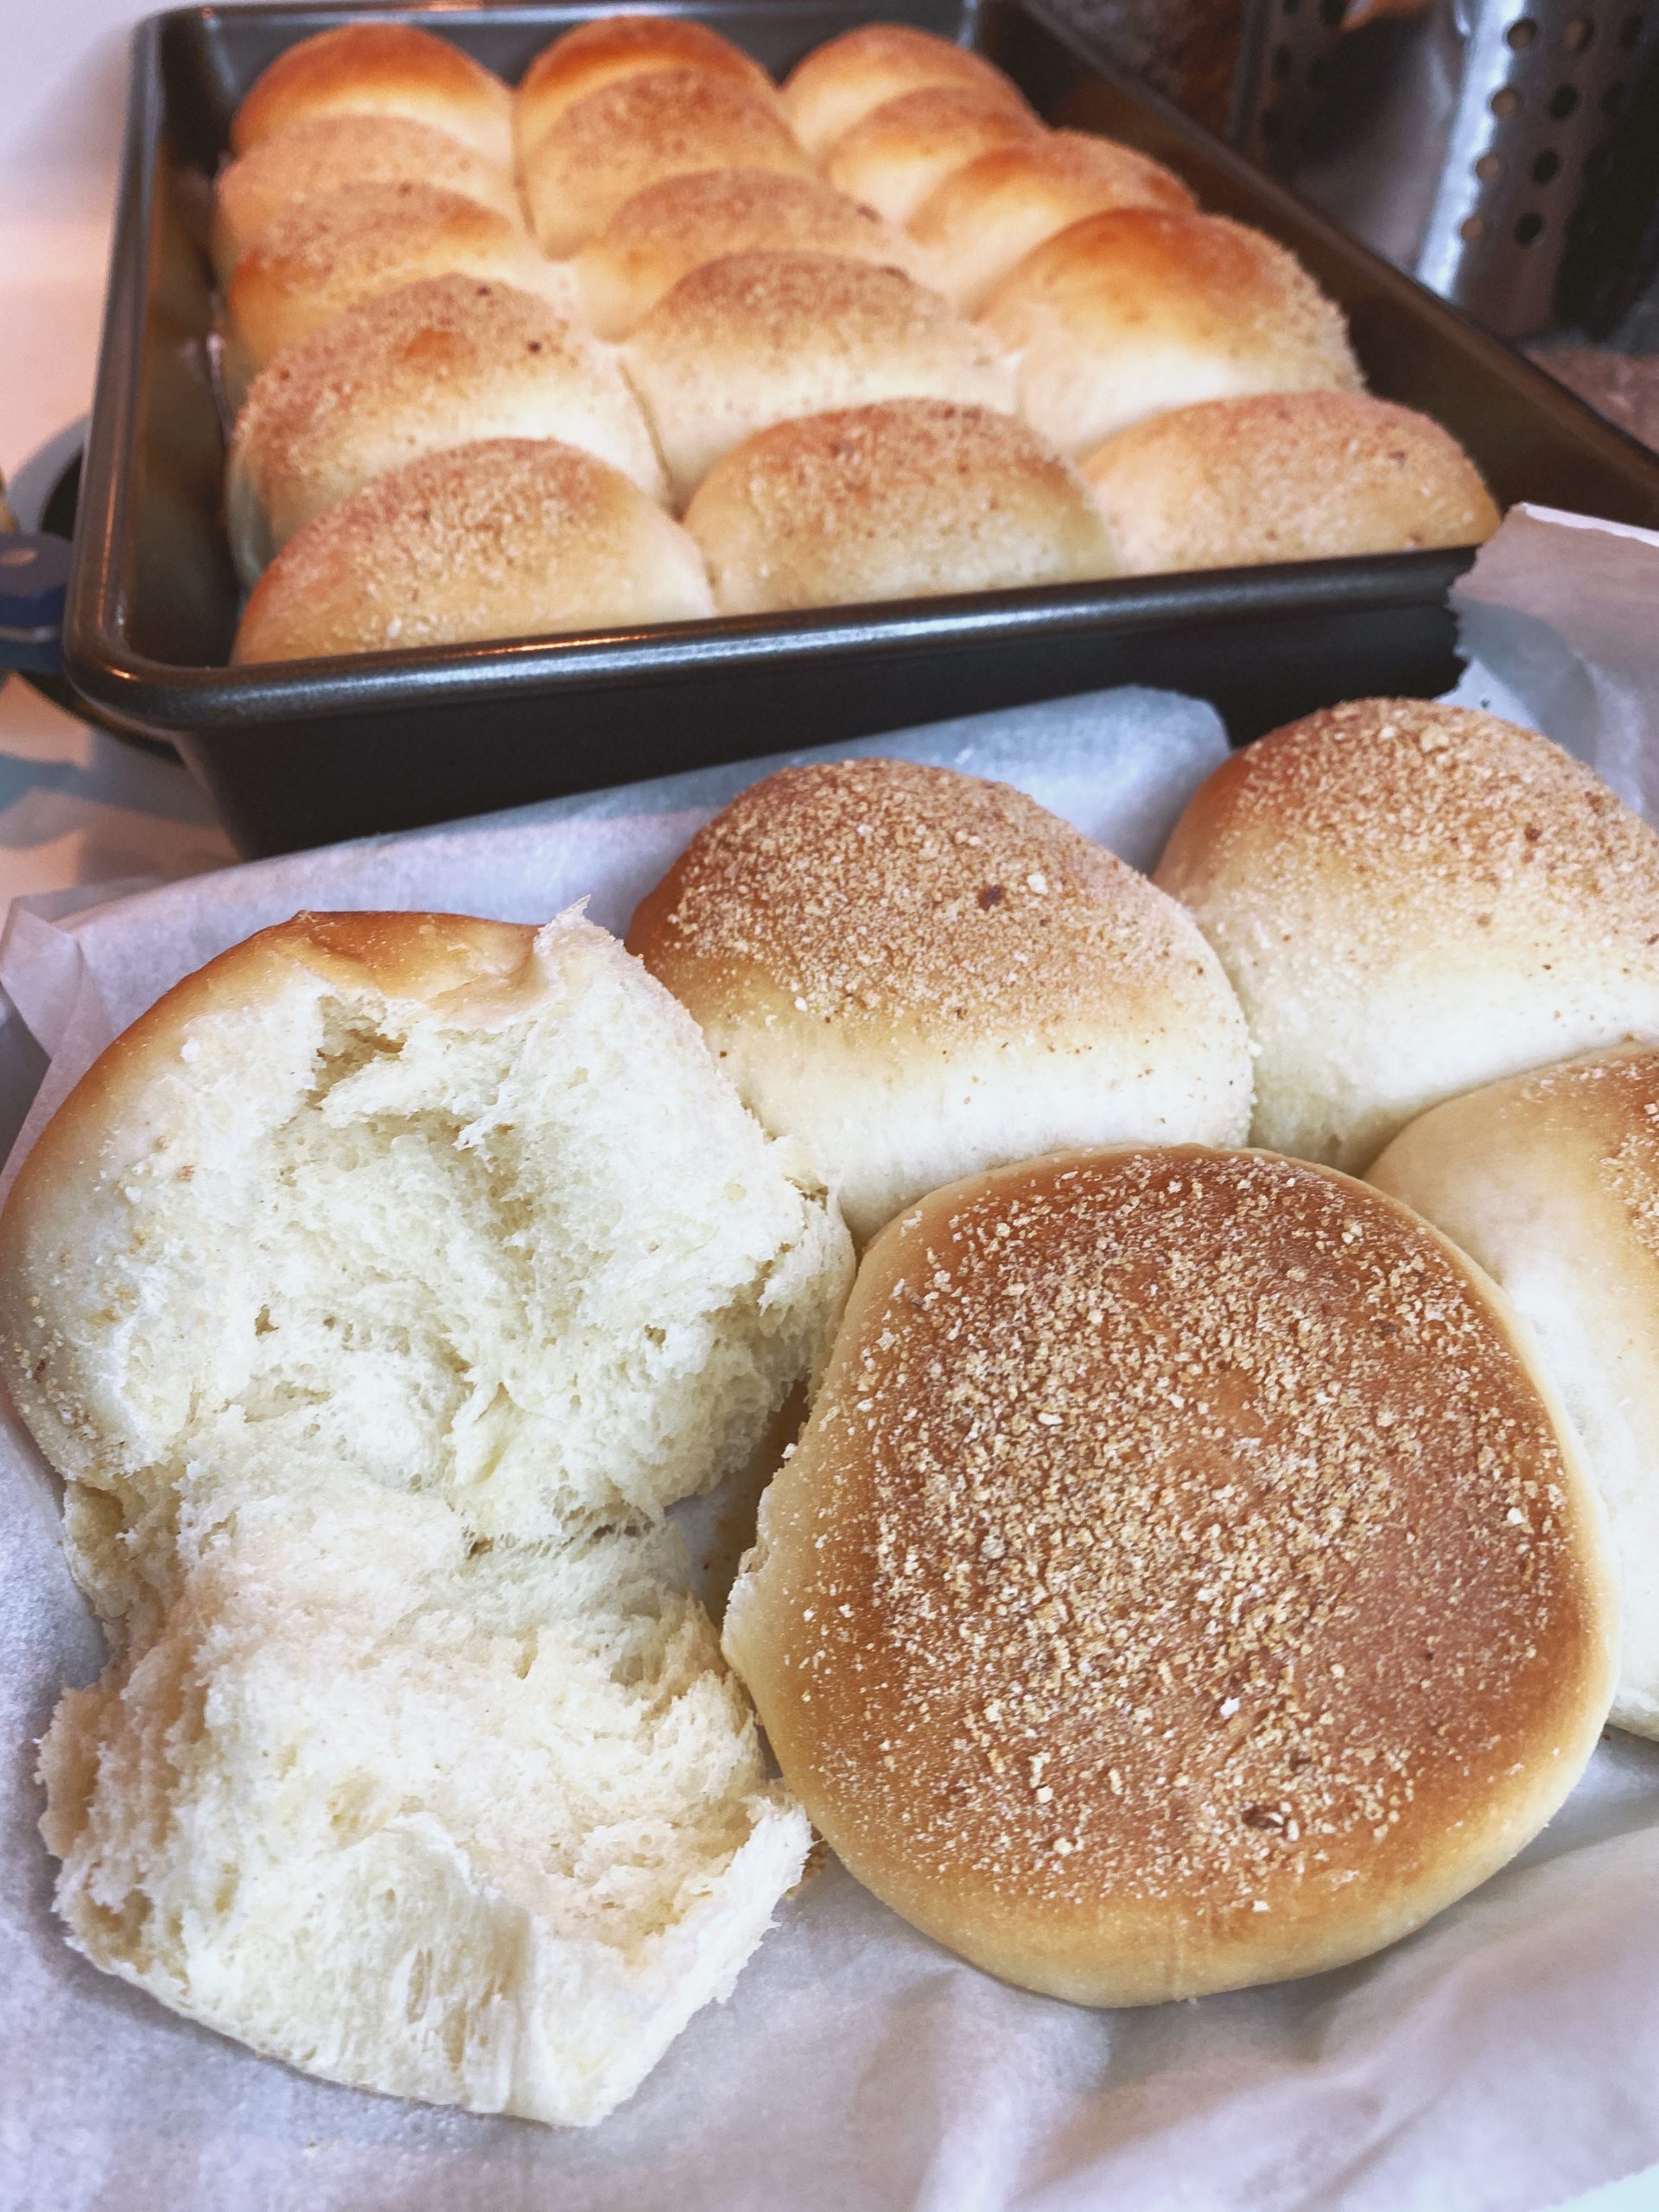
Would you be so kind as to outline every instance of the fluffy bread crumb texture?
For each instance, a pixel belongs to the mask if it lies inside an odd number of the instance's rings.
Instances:
[[[798,1812],[766,1783],[745,1700],[721,1670],[707,1618],[669,1580],[664,1511],[749,1459],[791,1385],[822,1363],[851,1267],[845,1232],[810,1171],[751,1121],[682,1009],[606,934],[570,913],[539,931],[433,915],[305,916],[248,940],[178,986],[105,1054],[41,1136],[0,1218],[0,1357],[20,1409],[65,1481],[67,1550],[118,1652],[105,1682],[64,1702],[43,1755],[62,1910],[80,1948],[178,2009],[330,2078],[550,2120],[594,2120],[630,2091],[698,2004],[723,1993],[799,1870],[809,1838]]]
[[[458,554],[454,604],[441,587],[416,632],[354,618],[349,563],[311,563],[280,632],[244,626],[237,659],[305,658],[964,590],[1007,589],[1074,578],[1478,541],[1497,519],[1480,478],[1453,441],[1421,416],[1363,399],[1341,315],[1285,249],[1249,227],[1200,213],[1182,180],[1133,147],[1042,124],[1009,79],[977,54],[911,27],[875,23],[828,41],[775,86],[754,60],[708,26],[624,13],[569,28],[534,59],[515,93],[427,29],[363,23],[300,41],[248,93],[219,188],[214,245],[227,296],[226,374],[232,394],[370,303],[452,276],[520,293],[568,328],[565,344],[464,347],[390,327],[352,355],[353,405],[311,423],[297,455],[274,423],[238,438],[232,486],[238,563],[249,582],[281,543],[382,475],[389,492],[369,521],[415,567]],[[788,423],[828,484],[811,520],[825,554],[784,582],[640,594],[607,545],[575,509],[560,518],[553,566],[581,588],[479,596],[466,580],[496,553],[465,487],[503,435],[569,441],[653,492],[662,455],[678,515],[728,452],[787,492],[767,435]],[[1086,461],[1089,483],[1032,504],[1029,530],[987,536],[976,558],[871,561],[867,542],[893,511],[916,539],[960,537],[963,486],[1001,465],[966,415],[938,467],[868,486],[861,457],[818,426],[850,410],[924,397],[1019,419],[1042,466]],[[1237,437],[1181,418],[1215,402],[1285,393],[1350,398],[1341,432],[1314,408]],[[442,447],[459,489],[439,514],[410,461]],[[1101,442],[1144,423],[1178,428],[1093,461]],[[1077,499],[1104,550],[1077,562]],[[618,359],[591,354],[574,384],[569,359],[595,341],[626,346]],[[306,376],[340,380],[340,347]]]

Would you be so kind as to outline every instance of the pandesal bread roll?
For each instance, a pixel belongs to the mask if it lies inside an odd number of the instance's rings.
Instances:
[[[1618,1605],[1602,1520],[1557,1401],[1508,1306],[1476,1268],[1402,1206],[1331,1173],[1276,1158],[1176,1147],[1058,1156],[973,1178],[920,1201],[867,1255],[807,1430],[763,1499],[758,1540],[728,1604],[724,1648],[749,1687],[785,1777],[849,1871],[925,1932],[1007,1981],[1081,2004],[1138,2005],[1309,1974],[1362,1957],[1412,1931],[1504,1865],[1562,1803],[1593,1749],[1612,1687]]]
[[[931,398],[1012,412],[1015,389],[1009,367],[986,337],[952,313],[941,299],[898,270],[817,253],[756,252],[731,255],[705,264],[680,280],[645,318],[624,349],[625,365],[652,423],[677,500],[684,503],[720,457],[754,433],[789,419],[898,398]]]
[[[633,482],[591,454],[550,439],[494,438],[432,453],[384,474],[306,524],[266,567],[245,607],[232,650],[233,665],[679,621],[709,615],[714,605],[701,554],[689,535]]]
[[[501,80],[442,36],[410,24],[371,21],[337,26],[301,41],[277,57],[256,81],[236,111],[231,127],[231,145],[237,155],[299,122],[345,113],[406,118],[443,130],[501,169],[511,171],[513,157],[511,94]]]
[[[695,69],[679,68],[627,76],[577,100],[545,130],[524,162],[523,184],[533,229],[546,254],[567,257],[597,234],[632,195],[666,178],[721,169],[763,170],[785,175],[810,176],[812,167],[773,103],[747,86]]]
[[[912,232],[926,246],[939,287],[963,313],[977,314],[1001,280],[1044,241],[1091,214],[1137,207],[1182,213],[1193,211],[1192,196],[1184,183],[1160,162],[1114,141],[1079,132],[1053,130],[987,150],[944,179],[911,213]]]
[[[783,422],[747,439],[714,466],[685,512],[685,525],[703,551],[719,611],[744,613],[1089,580],[1116,574],[1115,547],[1078,474],[1013,416],[929,399],[900,399]]]
[[[1357,390],[1361,383],[1341,315],[1287,251],[1259,232],[1224,219],[1136,207],[1099,214],[1073,223],[1027,256],[992,292],[983,309],[982,327],[1018,359],[1022,411],[1043,435],[1076,457],[1090,452],[1107,437],[1149,415],[1213,398],[1307,389]]]
[[[634,916],[626,943],[696,1018],[717,1059],[765,1128],[803,1140],[838,1195],[848,1224],[861,1241],[921,1194],[977,1169],[1083,1142],[1239,1141],[1249,1124],[1251,1062],[1243,1019],[1217,964],[1186,916],[1135,871],[1012,787],[901,760],[863,760],[781,772],[748,788],[700,832]]]
[[[1024,99],[1006,74],[973,52],[910,26],[877,22],[861,26],[819,45],[797,66],[782,86],[782,103],[798,137],[814,156],[822,158],[871,111],[906,93],[937,86],[970,91],[1016,111],[1027,111]]]
[[[1372,1166],[1368,1179],[1429,1219],[1497,1281],[1532,1331],[1543,1362],[1563,1399],[1607,1513],[1623,1580],[1624,1636],[1611,1718],[1617,1726],[1659,1738],[1659,1052],[1638,1048],[1592,1056],[1490,1085],[1441,1104],[1408,1125]]]
[[[512,175],[441,130],[400,116],[330,114],[296,123],[260,142],[222,170],[216,182],[212,255],[221,286],[270,222],[292,202],[358,185],[412,181],[437,187],[493,209],[517,225],[523,220]]]
[[[836,142],[823,165],[828,181],[893,223],[906,223],[936,186],[972,160],[994,148],[1038,137],[1042,129],[1033,116],[977,87],[932,86],[903,94],[873,110]]]
[[[1630,1039],[1659,1039],[1659,838],[1587,770],[1541,737],[1488,715],[1421,700],[1363,700],[1309,715],[1236,753],[1201,785],[1179,820],[1154,879],[1192,911],[1233,982],[1257,1047],[1254,1142],[1362,1171],[1406,1123],[1438,1102],[1500,1077]]]
[[[619,14],[603,16],[566,30],[533,60],[518,86],[514,104],[515,134],[521,160],[528,160],[550,127],[578,100],[624,78],[665,70],[693,70],[724,79],[775,104],[777,92],[766,71],[729,41],[701,22],[671,16]]]
[[[649,426],[612,353],[537,297],[510,286],[456,275],[429,279],[376,296],[281,355],[255,381],[237,421],[226,482],[228,530],[239,572],[251,585],[275,551],[327,508],[407,461],[475,441],[502,437],[553,438],[607,462],[657,499],[666,491]]]
[[[1500,517],[1472,461],[1447,431],[1415,411],[1356,392],[1309,391],[1217,400],[1150,416],[1110,439],[1084,461],[1083,468],[1130,573],[1155,573],[1479,543],[1497,528]]]
[[[179,1591],[181,1499],[200,1525],[219,1491],[300,1493],[357,1482],[444,1500],[480,1537],[556,1541],[595,1520],[654,1515],[747,1461],[793,1382],[821,1362],[849,1267],[845,1235],[794,1149],[771,1144],[743,1109],[687,1014],[603,931],[569,913],[540,930],[440,914],[304,914],[236,945],[168,992],[99,1058],[40,1136],[0,1213],[0,1372],[46,1457],[65,1478],[68,1559],[101,1614],[143,1644]]]
[[[568,283],[542,258],[519,224],[496,210],[434,185],[407,181],[353,187],[292,203],[272,220],[235,269],[227,289],[227,345],[236,373],[247,382],[286,348],[296,345],[368,299],[424,278],[455,274],[515,286],[562,304],[569,300]]]
[[[197,1548],[162,1634],[128,1670],[63,1699],[41,1747],[48,1846],[62,1859],[55,1902],[77,1950],[176,2011],[313,2074],[369,2089],[548,2122],[592,2123],[628,2096],[696,2009],[726,1994],[801,1866],[810,1837],[804,1817],[766,1774],[746,1698],[721,1666],[715,1632],[693,1599],[669,1586],[660,1542],[613,1535],[563,1548],[480,1542],[438,1499],[384,1497],[351,1487],[245,1505]]]
[[[734,252],[779,251],[824,253],[901,270],[925,283],[926,258],[905,234],[815,178],[787,176],[764,170],[733,169],[667,178],[632,196],[575,257],[572,265],[583,314],[602,338],[623,340],[680,278],[709,262]]]

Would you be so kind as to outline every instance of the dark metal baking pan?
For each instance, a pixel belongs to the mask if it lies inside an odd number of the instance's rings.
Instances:
[[[282,6],[181,9],[148,20],[137,33],[123,183],[65,639],[68,677],[100,714],[142,734],[173,738],[246,855],[446,818],[562,792],[1128,681],[1177,687],[1212,699],[1239,739],[1344,695],[1438,692],[1456,677],[1446,590],[1471,556],[1440,551],[1095,584],[234,670],[225,667],[238,603],[221,518],[222,437],[207,366],[213,303],[206,244],[212,184],[236,104],[266,62],[300,37],[357,15],[416,18],[512,79],[560,27],[605,10],[590,5],[359,9]],[[1258,225],[1289,245],[1344,310],[1372,389],[1435,416],[1465,443],[1503,505],[1522,499],[1659,524],[1659,461],[1160,100],[1113,73],[1044,0],[899,0],[886,10],[833,0],[670,0],[661,10],[711,22],[779,73],[823,38],[880,13],[970,41],[1006,67],[1049,121],[1112,134],[1168,162],[1210,208]]]

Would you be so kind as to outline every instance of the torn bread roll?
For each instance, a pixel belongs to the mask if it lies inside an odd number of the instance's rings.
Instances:
[[[724,1649],[750,1688],[784,1777],[848,1870],[923,1931],[1004,1980],[1078,2004],[1143,2005],[1310,1974],[1361,1958],[1408,1934],[1503,1866],[1561,1805],[1594,1749],[1612,1686],[1618,1609],[1604,1524],[1560,1404],[1511,1309],[1478,1269],[1402,1206],[1330,1172],[1268,1156],[1158,1147],[1030,1161],[950,1186],[906,1211],[867,1254],[810,1424],[763,1499],[758,1538],[728,1606]]]
[[[390,471],[321,514],[290,539],[259,578],[239,620],[231,658],[236,665],[695,620],[715,611],[702,556],[691,537],[627,477],[590,454],[550,439],[496,438],[445,449]]]
[[[212,251],[221,287],[274,219],[294,202],[359,185],[414,181],[434,186],[493,209],[518,226],[523,220],[518,191],[512,174],[437,128],[402,117],[346,113],[327,115],[294,124],[258,143],[221,171],[216,181]]]
[[[635,194],[668,177],[722,169],[764,170],[787,175],[811,176],[810,163],[773,103],[741,83],[683,67],[628,76],[575,102],[545,130],[524,163],[523,185],[534,232],[546,254],[567,257],[595,235]]]
[[[635,913],[626,943],[694,1014],[721,1065],[765,1128],[803,1140],[836,1192],[854,1236],[864,1241],[913,1198],[970,1172],[1085,1141],[1240,1141],[1249,1123],[1249,1044],[1236,1001],[1199,932],[1177,905],[1102,848],[1012,787],[901,760],[863,760],[781,772],[744,791],[702,830]]]
[[[988,149],[942,180],[910,215],[912,232],[927,251],[939,288],[963,312],[976,315],[1001,279],[1039,245],[1089,215],[1128,207],[1147,207],[1178,213],[1193,212],[1192,194],[1175,175],[1154,159],[1107,138],[1056,130]]]
[[[226,292],[226,366],[239,404],[247,383],[285,349],[308,338],[364,301],[421,279],[454,274],[500,283],[544,296],[557,307],[569,300],[568,281],[540,256],[520,225],[505,214],[435,185],[409,181],[353,187],[291,203],[268,226],[234,270]]]
[[[878,22],[858,27],[818,46],[797,66],[782,85],[782,103],[803,145],[821,160],[870,111],[904,94],[925,88],[949,87],[973,92],[1017,112],[1029,112],[1023,97],[1003,73],[974,52],[911,26]]]
[[[671,16],[618,14],[601,16],[569,28],[537,56],[523,76],[514,97],[514,128],[520,161],[528,161],[552,125],[577,101],[625,78],[669,70],[694,71],[720,78],[775,103],[776,87],[760,65],[716,31],[695,21]]]
[[[1012,412],[1014,398],[1014,374],[988,338],[899,270],[819,254],[758,252],[728,256],[704,265],[679,281],[642,321],[624,349],[625,365],[652,423],[677,502],[685,502],[721,456],[758,431],[785,420],[889,399],[925,397]]]
[[[1393,1139],[1367,1177],[1432,1222],[1497,1280],[1527,1323],[1567,1407],[1607,1513],[1623,1583],[1624,1630],[1612,1722],[1650,1738],[1659,1737],[1659,1052],[1637,1048],[1585,1058],[1477,1090],[1432,1109]]]
[[[992,292],[983,309],[982,327],[1018,359],[1022,411],[1044,435],[1076,457],[1147,416],[1212,398],[1306,389],[1358,390],[1361,383],[1341,315],[1287,251],[1258,231],[1224,219],[1137,207],[1097,214],[1073,223],[1027,256]]]
[[[702,548],[719,612],[747,613],[1093,580],[1118,573],[1114,543],[1078,473],[1015,417],[988,409],[928,399],[901,399],[785,421],[744,441],[710,469],[685,512],[685,526]]]
[[[448,41],[430,31],[404,22],[370,21],[336,26],[299,41],[278,56],[256,81],[238,108],[231,126],[231,145],[238,154],[299,122],[341,114],[404,117],[444,131],[502,170],[512,168],[512,95],[500,79]]]
[[[813,251],[898,269],[925,283],[929,274],[925,255],[906,235],[815,177],[786,175],[766,170],[724,169],[665,178],[626,200],[600,232],[575,255],[572,266],[582,312],[602,338],[625,339],[683,276],[728,254],[760,251]]]
[[[360,487],[413,460],[474,442],[501,437],[555,439],[596,456],[660,501],[667,491],[648,423],[613,353],[537,297],[507,285],[454,275],[422,281],[374,297],[283,354],[255,380],[236,423],[226,478],[227,526],[239,574],[251,586],[275,552],[307,524]]]
[[[1236,988],[1258,1052],[1253,1142],[1360,1172],[1408,1122],[1438,1102],[1497,1078],[1633,1039],[1659,1040],[1659,836],[1586,768],[1540,735],[1483,713],[1427,701],[1353,701],[1292,723],[1235,753],[1201,785],[1179,819],[1154,879],[1192,912]]]
[[[989,149],[1043,136],[1038,118],[976,86],[931,86],[899,96],[872,111],[836,142],[823,166],[827,180],[891,222],[903,224],[943,180]]]
[[[1470,456],[1446,429],[1415,411],[1357,392],[1306,391],[1217,400],[1149,416],[1098,447],[1081,465],[1129,573],[1156,573],[1479,544],[1497,528],[1500,515]]]

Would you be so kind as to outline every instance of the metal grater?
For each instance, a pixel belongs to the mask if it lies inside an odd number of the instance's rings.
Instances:
[[[1248,157],[1276,174],[1287,174],[1296,168],[1313,123],[1323,107],[1331,67],[1346,14],[1345,0],[1256,0],[1245,7],[1227,135]]]

